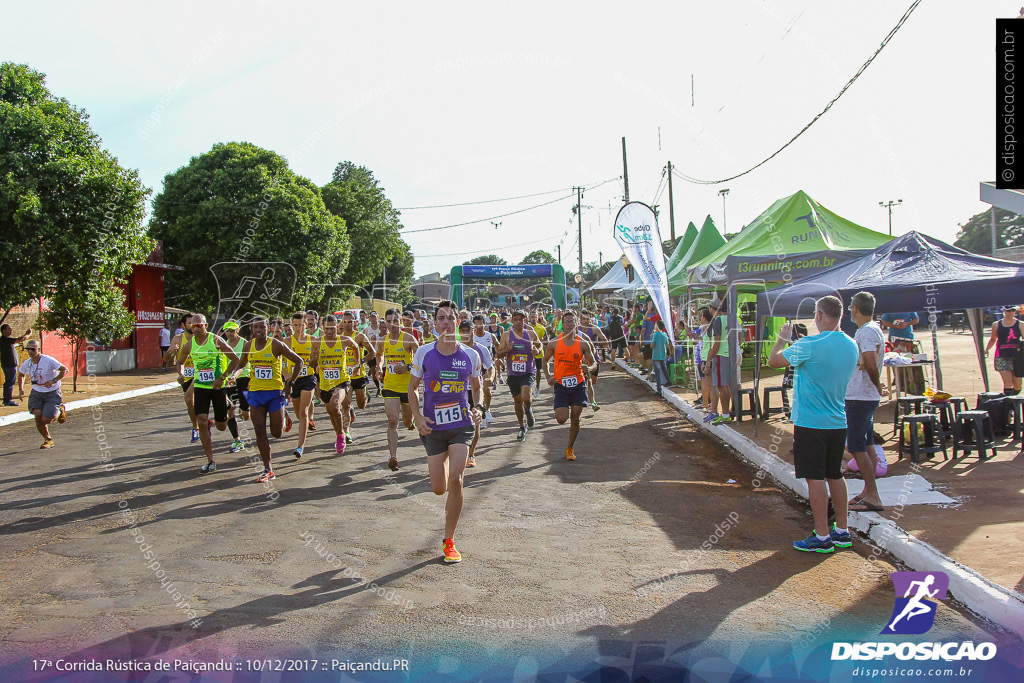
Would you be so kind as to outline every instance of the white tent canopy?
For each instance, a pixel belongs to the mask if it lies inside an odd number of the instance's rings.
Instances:
[[[625,269],[620,259],[616,261],[612,268],[597,282],[586,290],[587,292],[604,291],[614,291],[627,286],[631,284]]]

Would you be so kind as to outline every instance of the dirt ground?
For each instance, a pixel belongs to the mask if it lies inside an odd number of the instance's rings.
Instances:
[[[357,441],[339,457],[322,415],[300,462],[290,456],[294,434],[275,444],[278,477],[269,488],[256,483],[255,449],[228,456],[226,434],[215,434],[219,472],[200,477],[201,448],[191,444],[180,392],[165,392],[71,414],[70,422],[56,429],[57,448],[42,452],[30,422],[1,428],[0,460],[7,468],[0,490],[1,578],[0,678],[9,679],[38,657],[111,658],[122,660],[373,656],[407,658],[415,678],[471,678],[498,667],[527,672],[662,653],[717,653],[737,661],[762,648],[808,653],[842,639],[875,639],[893,609],[892,565],[860,543],[829,556],[794,552],[791,542],[811,532],[808,507],[776,489],[633,379],[606,366],[599,385],[600,413],[585,412],[575,463],[562,458],[568,428],[553,423],[550,387],[537,400],[538,427],[519,445],[507,388],[498,386],[493,405],[497,423],[483,432],[478,466],[466,474],[466,505],[456,539],[465,561],[449,567],[440,560],[444,502],[430,491],[423,448],[411,432],[401,431],[400,472],[387,472],[382,403],[374,399],[352,428]],[[931,639],[988,639],[1002,636],[952,601],[940,604]],[[105,470],[100,435],[114,448]]]
[[[997,441],[997,454],[981,462],[975,452],[952,459],[952,443],[948,442],[948,459],[940,452],[933,458],[923,460],[917,472],[957,503],[945,506],[931,505],[905,506],[897,522],[904,529],[1004,587],[1014,590],[1024,590],[1024,489],[1021,485],[1024,463],[1020,444],[1007,437]],[[952,394],[967,397],[970,409],[975,407],[977,394],[985,390],[970,333],[956,332],[941,328],[938,334],[944,390]],[[769,420],[758,423],[758,436],[754,437],[754,422],[748,418],[730,426],[767,449],[774,435],[783,439],[777,454],[792,464],[792,424],[776,412]],[[891,476],[910,473],[913,467],[908,456],[896,461],[896,442],[892,427],[894,402],[884,398],[876,414],[877,431],[888,440],[885,447]],[[781,382],[781,371],[763,368],[761,386],[778,386]],[[992,368],[991,356],[988,362],[990,388],[1001,391],[1001,380]],[[690,400],[696,397],[693,391],[677,388],[676,393]],[[923,347],[929,356],[933,355],[929,334]],[[744,372],[744,387],[752,387],[752,375]],[[770,398],[776,408],[780,405],[779,394]],[[880,514],[892,518],[892,510]]]

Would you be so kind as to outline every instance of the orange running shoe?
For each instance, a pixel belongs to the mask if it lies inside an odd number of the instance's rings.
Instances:
[[[286,410],[285,411],[284,415],[285,419],[285,425],[284,430],[287,434],[292,428],[293,422],[290,416]]]
[[[462,561],[461,554],[460,554],[455,547],[454,540],[449,538],[450,539],[444,539],[443,544],[444,561],[447,563],[457,563]]]
[[[573,448],[566,448],[565,451],[565,457],[567,461],[573,461],[576,459]]]
[[[48,449],[54,447],[54,441],[50,438],[46,438],[42,444],[41,443],[40,449]]]

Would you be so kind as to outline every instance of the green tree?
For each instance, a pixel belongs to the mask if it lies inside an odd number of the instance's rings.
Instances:
[[[55,288],[48,301],[47,310],[43,311],[40,318],[43,329],[54,331],[72,345],[72,356],[73,392],[77,391],[78,368],[77,359],[83,346],[90,343],[85,340],[94,340],[106,345],[131,333],[134,326],[134,317],[125,304],[124,292],[108,278],[89,281],[83,287],[71,287],[63,286]]]
[[[101,147],[101,142],[89,126],[87,114],[63,99],[55,97],[45,86],[45,75],[27,66],[9,63],[0,63],[0,254],[4,255],[4,274],[0,281],[0,322],[7,316],[11,308],[46,295],[52,296],[69,288],[84,288],[97,281],[107,287],[128,277],[133,263],[143,262],[153,247],[142,225],[148,190],[142,185],[136,172],[122,168],[115,157]],[[58,293],[50,289],[59,284]]]
[[[527,265],[550,264],[556,263],[555,257],[551,254],[543,250],[535,250],[529,254],[520,261],[520,265]]]
[[[417,298],[412,287],[414,271],[414,256],[407,250],[402,252],[391,260],[380,275],[365,287],[367,291],[377,297],[398,303],[404,306],[410,304]]]
[[[975,215],[960,227],[954,245],[972,253],[987,255],[992,255],[992,237],[991,208]],[[1014,213],[996,208],[996,224],[997,248],[1024,245],[1024,218]]]
[[[352,246],[352,253],[345,271],[339,275],[338,281],[357,286],[365,285],[381,274],[383,268],[402,252],[410,249],[399,234],[402,227],[399,213],[394,208],[370,170],[346,160],[335,168],[331,182],[320,189],[327,210],[344,220]]]
[[[507,261],[496,255],[490,254],[488,255],[478,256],[465,262],[465,265],[507,265]]]
[[[166,260],[186,267],[186,272],[167,276],[167,298],[180,307],[215,309],[218,303],[218,284],[209,267],[222,262],[286,262],[295,269],[298,282],[293,307],[302,307],[325,296],[324,283],[336,283],[349,262],[350,243],[344,221],[327,210],[318,187],[313,182],[294,173],[280,155],[247,142],[216,143],[211,151],[191,159],[188,165],[164,177],[164,190],[154,199],[150,235],[163,240]]]

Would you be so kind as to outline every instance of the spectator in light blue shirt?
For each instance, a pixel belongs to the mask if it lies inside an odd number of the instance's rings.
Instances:
[[[816,302],[815,323],[820,334],[801,338],[788,348],[784,348],[792,333],[790,323],[784,325],[769,358],[769,365],[774,368],[793,366],[795,370],[792,420],[794,424],[794,460],[796,477],[806,479],[815,523],[814,530],[807,539],[794,542],[794,548],[807,552],[832,553],[835,547],[849,547],[852,543],[847,527],[848,509],[847,488],[841,471],[846,441],[846,423],[845,402],[846,390],[860,353],[857,344],[839,329],[843,309],[841,301],[833,296],[826,296]],[[830,530],[827,524],[829,493],[836,512],[836,526]]]
[[[652,357],[653,369],[657,385],[656,393],[661,396],[663,384],[669,385],[669,376],[666,362],[670,353],[674,354],[674,344],[668,335],[664,321],[659,319],[655,324],[657,329],[652,336]]]

